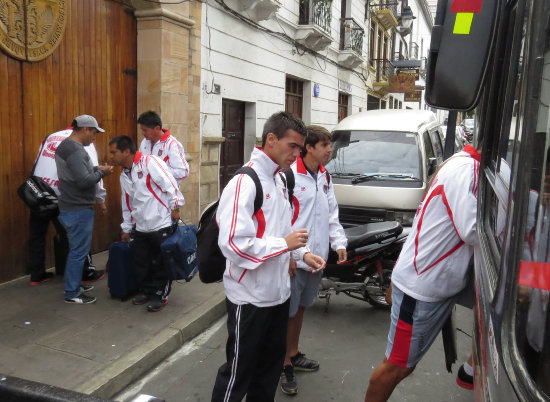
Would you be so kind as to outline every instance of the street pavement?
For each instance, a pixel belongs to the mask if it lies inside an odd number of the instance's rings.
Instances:
[[[310,402],[337,401],[362,401],[371,374],[384,355],[389,324],[389,312],[374,309],[367,303],[341,295],[332,295],[328,309],[325,313],[325,300],[320,300],[306,312],[300,344],[301,350],[311,357],[319,360],[321,365],[318,373],[297,373],[299,392],[295,397],[286,396],[278,389],[276,397],[277,401],[301,400]],[[227,336],[224,319],[221,319],[208,330],[187,344],[146,376],[116,396],[117,401],[131,401],[134,395],[142,393],[162,398],[169,402],[190,401],[195,402],[210,401],[212,388],[218,367],[225,362],[225,344]],[[473,401],[473,393],[457,386],[455,380],[459,366],[468,356],[471,350],[471,338],[459,330],[457,334],[458,361],[453,367],[453,375],[446,372],[441,336],[439,337],[411,376],[406,379],[397,387],[390,400],[394,402],[408,401],[412,402]],[[457,327],[470,334],[473,326],[473,312],[457,306]]]
[[[111,299],[108,292],[107,277],[92,284],[96,287],[89,293],[97,298],[97,302],[89,305],[71,305],[63,302],[63,280],[60,276],[34,287],[29,286],[29,276],[0,285],[0,304],[5,307],[0,310],[0,374],[22,378],[108,399],[158,364],[188,341],[202,332],[225,313],[225,299],[222,283],[205,285],[201,283],[198,277],[188,283],[174,283],[168,304],[161,312],[153,313],[147,311],[145,306],[133,306],[130,301],[122,302],[118,299]],[[104,269],[107,259],[107,251],[94,256],[94,264],[100,269]]]

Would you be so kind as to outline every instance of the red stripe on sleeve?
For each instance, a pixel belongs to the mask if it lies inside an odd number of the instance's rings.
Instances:
[[[299,215],[299,213],[300,207],[299,202],[295,196],[293,196],[292,202],[294,209],[293,217],[292,218],[291,225],[294,225]]]
[[[168,210],[170,209],[162,202],[162,201],[158,196],[153,189],[151,185],[151,177],[148,173],[146,180],[146,185],[148,189],[161,204]]]
[[[266,225],[264,214],[262,209],[259,209],[255,216],[257,220],[258,226],[256,238],[262,238],[264,234]]]

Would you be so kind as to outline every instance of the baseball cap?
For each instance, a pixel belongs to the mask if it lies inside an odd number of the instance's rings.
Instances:
[[[94,117],[90,115],[80,115],[75,118],[76,124],[77,122],[78,127],[90,127],[94,128],[100,132],[105,132],[105,130],[99,127],[97,120]]]

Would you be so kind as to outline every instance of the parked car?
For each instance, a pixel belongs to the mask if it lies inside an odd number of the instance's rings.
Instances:
[[[453,154],[463,149],[466,141],[464,131],[460,125],[456,126],[454,138],[454,150]],[[441,129],[442,134],[441,137],[441,141],[443,145],[444,148],[445,145],[445,140],[447,132],[447,126],[442,124]]]
[[[333,177],[334,188],[340,209],[340,220],[345,227],[374,222],[397,220],[404,226],[410,226],[430,179],[443,159],[442,129],[435,115],[431,111],[415,110],[376,110],[358,113],[344,119],[333,129],[332,156],[326,167]]]
[[[472,142],[473,138],[474,128],[474,119],[472,118],[467,118],[469,119],[464,119],[462,123],[461,124],[464,130],[465,140],[469,142]]]

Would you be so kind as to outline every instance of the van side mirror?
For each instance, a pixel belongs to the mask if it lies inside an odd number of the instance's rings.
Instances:
[[[495,21],[498,17],[499,11],[506,2],[498,0],[471,0],[467,1],[449,0],[439,0],[434,25],[432,31],[428,61],[425,100],[430,106],[452,110],[471,110],[479,100],[480,92],[487,69],[490,54],[493,46],[496,27]]]
[[[434,174],[436,170],[437,166],[437,160],[435,157],[431,157],[430,159],[429,157],[428,164],[427,175],[430,176]]]

